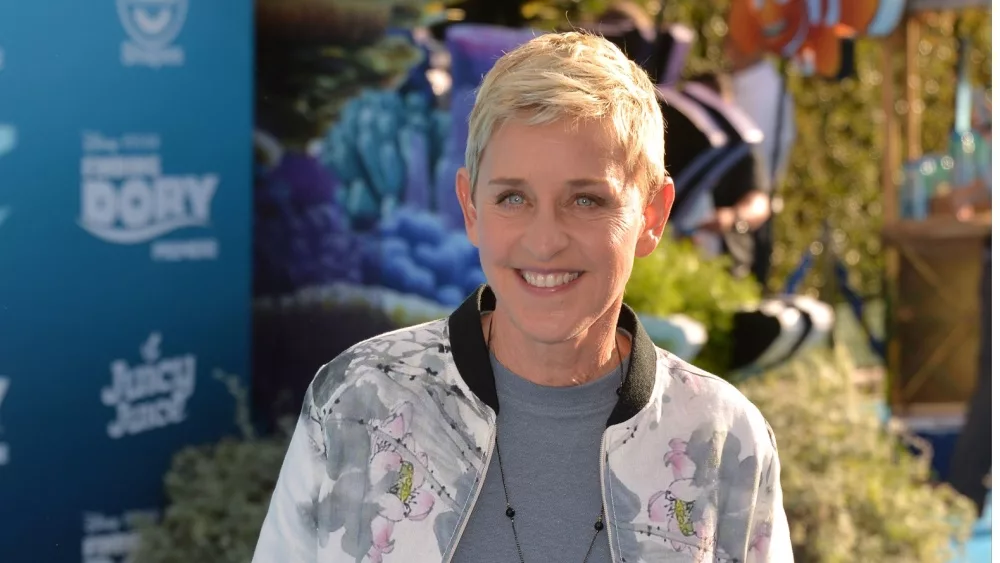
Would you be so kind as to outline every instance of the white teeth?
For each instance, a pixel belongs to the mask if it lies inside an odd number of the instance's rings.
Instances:
[[[576,279],[580,274],[577,272],[571,272],[552,274],[554,273],[545,274],[522,271],[522,276],[529,285],[542,288],[551,288],[563,285]]]

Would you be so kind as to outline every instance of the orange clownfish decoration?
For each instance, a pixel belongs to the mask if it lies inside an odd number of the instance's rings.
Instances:
[[[863,36],[877,37],[887,35],[898,25],[905,7],[905,0],[732,0],[729,22],[730,35],[734,46],[745,55],[771,53],[797,61],[806,73],[827,77],[843,75],[852,62],[844,58],[844,43]]]

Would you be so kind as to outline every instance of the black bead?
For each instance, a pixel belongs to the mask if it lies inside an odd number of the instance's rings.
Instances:
[[[616,395],[621,396],[622,390],[621,386],[616,389]]]
[[[515,515],[515,512],[513,508],[508,506],[505,513],[507,517],[513,519]]]
[[[598,532],[603,531],[604,527],[603,521],[599,520],[594,524],[594,529]]]

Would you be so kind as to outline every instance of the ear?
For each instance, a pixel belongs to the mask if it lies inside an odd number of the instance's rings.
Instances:
[[[636,257],[645,257],[651,254],[656,248],[663,234],[674,201],[675,193],[673,181],[670,177],[666,177],[664,184],[648,201],[643,211],[644,226],[642,232],[640,232],[636,247]]]
[[[472,191],[472,187],[469,172],[466,168],[462,167],[456,172],[456,193],[463,215],[465,228],[470,241],[474,246],[478,247],[478,237],[476,229],[477,217],[477,212],[474,205]]]

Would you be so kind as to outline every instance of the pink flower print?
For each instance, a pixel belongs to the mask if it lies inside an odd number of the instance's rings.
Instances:
[[[668,532],[680,537],[691,538],[688,542],[674,541],[669,542],[675,551],[688,551],[694,553],[699,549],[699,541],[701,529],[700,523],[694,520],[694,512],[695,502],[698,492],[691,479],[680,479],[673,482],[666,490],[657,492],[649,498],[647,509],[651,521],[665,523]]]
[[[416,451],[409,428],[413,410],[411,403],[402,403],[384,420],[376,423],[372,431],[372,454],[369,467],[370,483],[381,483],[388,479],[391,484],[378,498],[379,510],[378,515],[372,522],[372,547],[368,555],[373,563],[381,563],[383,556],[394,549],[394,541],[391,537],[396,524],[405,520],[418,521],[425,519],[433,509],[435,501],[434,494],[423,488],[425,477],[424,469],[427,465],[427,455]]]
[[[372,522],[371,526],[372,536],[372,546],[367,554],[372,563],[382,563],[383,559],[383,555],[390,553],[394,547],[394,542],[391,538],[394,526],[394,522],[381,516],[377,516]]]
[[[771,536],[771,531],[772,527],[771,522],[761,522],[756,525],[749,543],[750,561],[758,560],[761,561],[765,560],[769,547]]]
[[[413,463],[400,460],[395,468],[398,476],[395,482],[390,487],[387,494],[379,498],[380,514],[394,522],[399,522],[405,519],[416,521],[424,520],[432,510],[435,502],[434,495],[428,491],[420,489],[424,483],[424,475],[422,470],[417,469]]]
[[[695,470],[695,465],[686,452],[687,442],[678,438],[675,438],[669,441],[670,450],[664,456],[664,462],[666,466],[672,470],[674,479],[689,479],[693,477]]]

